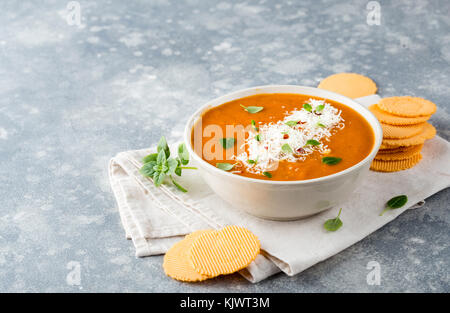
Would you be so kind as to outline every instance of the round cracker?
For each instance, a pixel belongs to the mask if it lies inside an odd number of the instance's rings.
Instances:
[[[378,104],[378,107],[382,110],[389,113],[400,116],[409,117],[430,116],[436,112],[436,105],[432,102],[422,98],[406,96],[400,97],[390,97],[381,99]]]
[[[385,172],[394,172],[404,170],[411,168],[417,164],[422,158],[422,157],[421,153],[415,155],[408,159],[398,160],[392,160],[388,161],[382,160],[374,160],[371,165],[370,169],[374,171]]]
[[[194,241],[189,252],[190,263],[195,270],[201,274],[211,276],[217,276],[223,274],[228,274],[233,273],[248,266],[256,257],[260,250],[260,244],[258,238],[251,232],[243,227],[235,226],[228,226],[218,231],[210,232],[203,234]]]
[[[214,230],[199,230],[201,231],[196,231],[188,235],[182,240],[174,244],[167,252],[164,257],[163,267],[166,274],[170,277],[182,281],[191,282],[202,281],[212,277],[201,274],[194,269],[190,264],[188,256],[188,252],[192,244],[197,238],[203,234],[208,233]]]
[[[383,138],[390,139],[399,139],[408,138],[418,134],[421,132],[425,124],[425,123],[416,124],[410,125],[391,125],[383,123],[381,123],[382,128],[383,132]]]
[[[433,138],[436,134],[436,129],[431,124],[427,123],[426,123],[423,128],[421,132],[418,134],[409,138],[399,139],[383,139],[382,144],[380,148],[385,149],[385,148],[394,147],[407,146],[405,147],[422,144],[427,140]]]
[[[397,147],[389,149],[379,149],[378,154],[391,154],[395,153],[406,152],[414,149],[420,146],[421,149],[423,145],[424,144],[419,144],[421,145],[416,145],[405,147]]]
[[[416,155],[420,153],[423,146],[424,145],[417,145],[412,147],[412,148],[405,151],[395,152],[397,153],[379,153],[375,156],[375,160],[382,160],[386,161],[393,160],[403,160],[411,158]]]
[[[369,107],[369,109],[377,118],[380,122],[387,124],[394,125],[409,125],[421,123],[425,122],[429,119],[431,115],[430,116],[412,117],[403,117],[392,115],[388,113],[383,111],[376,105],[373,105]]]
[[[377,86],[373,80],[365,76],[359,74],[353,73],[340,73],[329,76],[322,80],[318,86],[318,88],[327,90],[335,92],[351,98],[357,98],[370,95],[375,94],[377,90]]]

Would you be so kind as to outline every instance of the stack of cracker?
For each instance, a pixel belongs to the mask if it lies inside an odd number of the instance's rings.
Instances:
[[[228,226],[220,230],[202,230],[194,232],[188,235],[182,240],[173,245],[165,255],[163,265],[164,270],[167,275],[177,280],[189,282],[201,281],[225,274],[231,274],[248,266],[256,257],[260,251],[260,244],[258,238],[248,230],[242,227],[236,226]]]
[[[383,140],[379,151],[371,165],[371,169],[375,171],[386,172],[393,172],[411,168],[417,164],[422,158],[421,150],[425,141],[434,137],[436,133],[436,129],[430,124],[427,121],[436,110],[436,105],[429,101],[421,98],[405,96],[403,97],[396,97],[384,98],[377,104],[368,108],[378,119],[381,123],[383,131]]]

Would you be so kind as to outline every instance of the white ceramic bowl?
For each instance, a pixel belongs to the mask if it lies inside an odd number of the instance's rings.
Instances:
[[[184,139],[191,157],[198,165],[199,171],[206,182],[219,196],[232,205],[258,217],[276,220],[293,220],[309,216],[342,204],[346,201],[368,172],[371,163],[380,147],[382,139],[382,130],[378,121],[370,111],[350,98],[328,91],[316,88],[290,85],[269,85],[240,90],[215,99],[207,103],[191,116],[186,126]],[[365,159],[351,167],[334,174],[314,179],[295,181],[274,181],[262,180],[240,176],[219,169],[203,160],[200,156],[195,153],[191,144],[191,135],[192,127],[205,110],[233,100],[253,95],[265,93],[290,93],[315,96],[336,101],[345,105],[358,112],[370,125],[374,133],[375,141],[371,152]]]

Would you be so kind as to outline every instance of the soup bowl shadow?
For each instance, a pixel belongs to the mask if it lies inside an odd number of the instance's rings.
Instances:
[[[352,99],[336,93],[316,88],[291,85],[267,85],[240,90],[217,98],[207,103],[197,110],[189,119],[185,128],[184,141],[192,159],[196,161],[201,176],[214,192],[231,205],[257,217],[274,220],[292,220],[304,218],[345,203],[357,187],[368,173],[371,164],[382,142],[382,132],[381,125],[373,114],[363,106]],[[342,171],[326,176],[313,179],[293,181],[273,181],[256,179],[233,174],[219,169],[205,161],[194,150],[191,143],[191,133],[194,126],[201,117],[204,111],[230,101],[254,95],[267,93],[288,93],[319,97],[336,101],[345,105],[356,111],[368,122],[374,133],[374,144],[369,154],[360,162]]]

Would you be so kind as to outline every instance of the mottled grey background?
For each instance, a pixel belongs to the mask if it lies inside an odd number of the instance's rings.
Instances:
[[[294,277],[279,274],[254,286],[237,275],[218,278],[199,284],[185,284],[167,278],[161,269],[162,256],[135,259],[132,243],[125,239],[107,177],[107,161],[119,151],[152,146],[163,133],[172,141],[180,139],[185,120],[198,106],[215,97],[241,88],[266,84],[295,84],[316,86],[320,79],[336,72],[349,71],[365,74],[376,80],[381,96],[414,95],[432,100],[440,107],[431,120],[442,137],[450,139],[449,71],[450,55],[450,1],[381,1],[381,26],[370,26],[366,24],[367,1],[190,1],[167,0],[133,1],[80,1],[82,27],[68,25],[65,18],[67,1],[2,1],[0,8],[0,292],[148,291],[305,292],[449,291],[449,189],[428,198],[425,207],[405,213],[394,221],[350,248]],[[381,263],[381,286],[370,286],[366,284],[367,264],[371,259]],[[81,286],[71,286],[66,283],[67,265],[72,260],[81,265]]]

